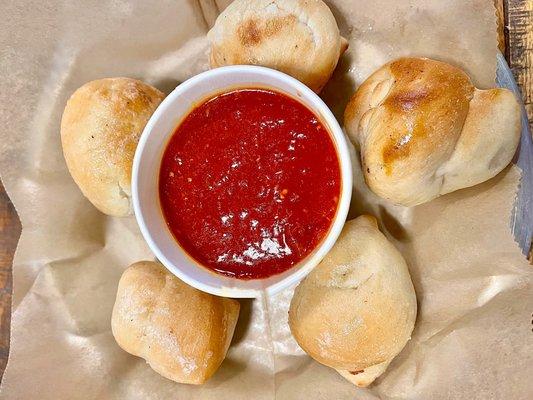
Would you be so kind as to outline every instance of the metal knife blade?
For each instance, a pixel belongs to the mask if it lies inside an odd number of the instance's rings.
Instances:
[[[505,59],[501,53],[497,54],[497,76],[496,81],[498,86],[512,90],[516,94],[522,109],[522,129],[520,142],[518,151],[513,160],[522,171],[519,188],[511,216],[511,229],[518,244],[525,255],[531,257],[533,248],[533,140],[525,108],[523,104],[521,92]]]

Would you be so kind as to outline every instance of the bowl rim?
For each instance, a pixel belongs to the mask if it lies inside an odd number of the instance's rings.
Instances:
[[[205,292],[224,297],[241,298],[255,298],[260,297],[264,294],[273,295],[297,283],[310,273],[313,268],[318,264],[331,249],[339,236],[346,220],[351,199],[353,181],[351,160],[346,137],[339,123],[329,108],[319,96],[301,82],[286,74],[276,70],[260,66],[240,65],[232,65],[205,71],[190,78],[177,86],[159,105],[148,121],[140,137],[133,160],[132,171],[131,192],[134,214],[141,233],[151,250],[159,261],[174,275],[189,285]],[[318,114],[326,125],[334,143],[339,162],[341,178],[341,192],[339,198],[339,203],[332,223],[326,235],[310,255],[303,259],[304,264],[291,267],[288,271],[294,271],[280,280],[262,289],[254,289],[222,286],[216,287],[201,281],[191,276],[169,260],[153,238],[143,214],[139,196],[139,176],[140,166],[144,151],[156,124],[165,114],[172,111],[172,105],[181,95],[195,85],[206,79],[210,79],[227,74],[238,74],[243,71],[254,73],[265,76],[274,76],[293,88],[298,93],[305,93],[308,99],[304,99],[301,95],[298,100],[307,107],[311,109],[310,104],[314,107],[313,113]],[[221,93],[236,87],[248,88],[257,87],[252,83],[244,83],[236,85],[224,85],[213,87],[212,94]],[[196,102],[209,97],[207,94],[190,101],[191,105],[189,111],[180,116],[180,122],[194,106]],[[176,248],[188,255],[176,239]],[[272,83],[271,89],[286,92]],[[205,268],[195,261],[191,260],[196,268]],[[235,282],[247,281],[234,278]]]

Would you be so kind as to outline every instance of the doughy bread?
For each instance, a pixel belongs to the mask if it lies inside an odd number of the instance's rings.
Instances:
[[[148,120],[164,97],[162,92],[140,81],[127,78],[109,78],[90,82],[77,89],[68,101],[63,114],[61,125],[61,137],[64,156],[69,170],[74,180],[86,197],[103,213],[114,216],[125,216],[131,214],[131,172],[133,159],[139,138]]]
[[[486,181],[500,172],[511,160],[518,145],[521,125],[520,118],[520,108],[513,93],[506,89],[479,90],[473,86],[468,76],[461,70],[448,64],[428,59],[414,58],[402,58],[385,65],[370,76],[358,89],[347,106],[345,114],[345,127],[350,138],[359,149],[365,178],[370,189],[378,195],[395,203],[410,206],[426,202],[441,195]]]
[[[295,290],[289,310],[289,325],[298,344],[313,358],[323,364],[338,370],[353,383],[362,386],[368,385],[385,370],[390,361],[401,351],[409,339],[414,326],[416,315],[416,297],[406,262],[398,251],[378,229],[375,217],[363,216],[347,222],[337,242],[324,259]]]
[[[197,384],[203,383],[213,375],[224,359],[232,338],[239,313],[239,304],[236,300],[214,296],[200,291],[187,285],[170,273],[161,265],[155,262],[144,261],[133,264],[124,272],[120,280],[112,317],[112,332],[119,346],[129,353],[144,358],[153,369],[164,377],[180,383]]]
[[[212,45],[210,61],[212,68],[229,65],[247,64],[264,66],[282,71],[300,80],[316,92],[320,91],[329,79],[348,44],[346,40],[340,36],[338,27],[334,17],[327,5],[322,0],[235,0],[220,14],[208,35]]]

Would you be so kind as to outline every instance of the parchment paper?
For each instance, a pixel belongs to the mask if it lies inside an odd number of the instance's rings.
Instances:
[[[2,124],[0,143],[0,171],[7,190],[22,220],[23,230],[14,263],[14,285],[11,350],[0,393],[2,399],[288,399],[533,399],[532,369],[533,340],[532,327],[533,295],[530,269],[511,236],[508,224],[520,173],[512,166],[490,181],[411,209],[391,206],[369,194],[358,176],[351,216],[373,210],[387,235],[400,248],[409,263],[419,302],[419,314],[412,340],[371,389],[357,389],[331,370],[309,359],[292,339],[287,324],[287,310],[292,288],[274,297],[243,301],[239,325],[227,358],[212,380],[200,387],[175,384],[152,371],[143,360],[127,354],[116,345],[110,331],[110,317],[120,273],[132,262],[153,258],[132,217],[123,219],[105,217],[84,199],[67,172],[60,145],[59,130],[60,117],[67,98],[78,87],[89,80],[111,76],[128,76],[142,79],[169,93],[178,83],[207,68],[207,45],[205,33],[227,1],[200,0],[136,1],[1,1],[0,117]],[[328,1],[351,47],[322,96],[339,116],[356,85],[383,62],[400,55],[425,55],[452,62],[465,68],[482,88],[493,85],[496,55],[495,15],[491,0],[336,1]]]

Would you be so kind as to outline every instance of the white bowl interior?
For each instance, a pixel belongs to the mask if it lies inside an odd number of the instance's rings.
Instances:
[[[267,68],[247,66],[231,66],[208,71],[194,77],[177,87],[160,105],[148,123],[141,137],[134,159],[132,182],[132,194],[135,214],[142,233],[157,258],[174,274],[187,283],[201,290],[217,295],[228,297],[259,297],[263,291],[273,294],[301,280],[320,261],[335,242],[345,221],[351,196],[352,186],[351,168],[347,145],[342,130],[331,112],[315,93],[298,81],[284,74]],[[270,88],[287,94],[298,99],[312,110],[326,126],[331,134],[338,153],[341,170],[342,187],[338,210],[328,234],[315,250],[299,263],[283,273],[262,280],[242,280],[217,274],[200,265],[181,248],[168,228],[160,207],[158,191],[158,184],[160,164],[167,142],[183,118],[190,112],[193,107],[212,95],[239,87],[257,87]]]

